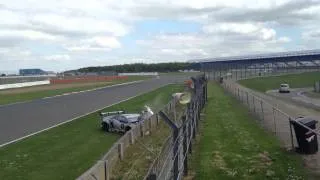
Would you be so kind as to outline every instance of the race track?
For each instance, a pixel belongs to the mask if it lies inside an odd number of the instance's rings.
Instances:
[[[104,88],[97,90],[63,96],[54,97],[54,98],[41,99],[28,102],[2,106],[0,106],[0,145],[6,143],[42,130],[86,114],[127,99],[140,94],[145,93],[170,83],[181,82],[187,78],[190,78],[186,75],[182,76],[163,76],[159,79],[151,79],[137,83]]]

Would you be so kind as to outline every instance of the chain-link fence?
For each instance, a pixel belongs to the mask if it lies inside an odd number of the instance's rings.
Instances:
[[[295,120],[295,118],[289,115],[281,110],[276,106],[269,103],[263,99],[255,95],[251,92],[236,83],[232,81],[225,81],[221,84],[223,88],[241,102],[248,107],[253,116],[257,118],[260,123],[262,127],[272,132],[282,141],[284,146],[288,149],[295,149],[295,147],[298,147],[296,136],[293,126],[294,123],[304,128],[311,133],[319,137],[320,134],[317,129],[313,129]]]
[[[144,179],[149,180],[157,180],[155,179],[164,180],[179,180],[188,173],[188,154],[192,152],[192,142],[195,138],[200,118],[200,113],[204,106],[207,100],[207,84],[205,76],[202,75],[195,78],[192,78],[194,87],[194,91],[190,103],[188,103],[185,115],[181,117],[181,124],[169,118],[166,113],[160,111],[159,114],[172,129],[172,134],[163,148],[160,154],[155,160],[151,166],[147,174]]]
[[[200,112],[204,105],[207,99],[206,97],[207,93],[205,76],[204,75],[193,78],[194,86],[191,101],[186,108],[179,109],[176,99],[172,100],[158,112],[149,119],[142,122],[137,126],[122,136],[96,164],[78,178],[80,180],[107,180],[111,179],[111,173],[117,162],[124,159],[127,148],[134,143],[139,143],[139,138],[143,137],[147,133],[149,134],[159,127],[160,121],[171,122],[172,134],[167,137],[161,150],[149,169],[147,174],[144,179],[181,179],[187,168],[187,152],[191,152],[191,140],[195,138],[196,129],[200,116]],[[182,110],[183,114],[177,114]]]
[[[79,177],[76,179],[81,180],[109,180],[111,177],[111,173],[117,162],[124,159],[124,155],[128,147],[133,144],[138,142],[139,139],[152,132],[157,128],[161,119],[159,113],[155,113],[152,117],[141,122],[120,138],[97,163]],[[173,111],[175,111],[174,104],[176,103],[173,99],[160,110],[169,114],[173,114]]]

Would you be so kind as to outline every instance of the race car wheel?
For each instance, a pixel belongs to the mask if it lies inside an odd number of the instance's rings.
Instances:
[[[127,132],[131,130],[131,127],[127,126],[125,129],[126,133]]]
[[[103,123],[102,126],[103,130],[107,132],[109,132],[110,129],[109,124],[105,123]]]

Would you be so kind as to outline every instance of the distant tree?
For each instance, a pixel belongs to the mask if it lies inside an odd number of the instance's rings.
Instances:
[[[1,78],[2,77],[6,76],[6,74],[1,74]]]
[[[185,63],[175,62],[173,63],[168,63],[148,64],[139,63],[131,64],[127,64],[108,66],[89,67],[77,69],[79,70],[76,71],[82,72],[95,72],[110,71],[114,71],[118,73],[129,72],[175,72],[179,70],[189,69],[200,70],[200,65],[196,63]],[[67,71],[70,72],[74,71],[76,70],[71,70],[73,71]]]

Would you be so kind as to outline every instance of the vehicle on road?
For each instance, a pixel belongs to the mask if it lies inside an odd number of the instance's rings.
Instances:
[[[289,84],[281,84],[279,89],[279,93],[290,93],[290,89]]]
[[[101,122],[101,128],[105,131],[109,132],[111,131],[120,132],[124,133],[130,130],[142,121],[149,118],[154,114],[150,107],[146,106],[145,105],[145,110],[140,113],[141,114],[135,113],[125,113],[125,111],[102,112],[100,112]]]

